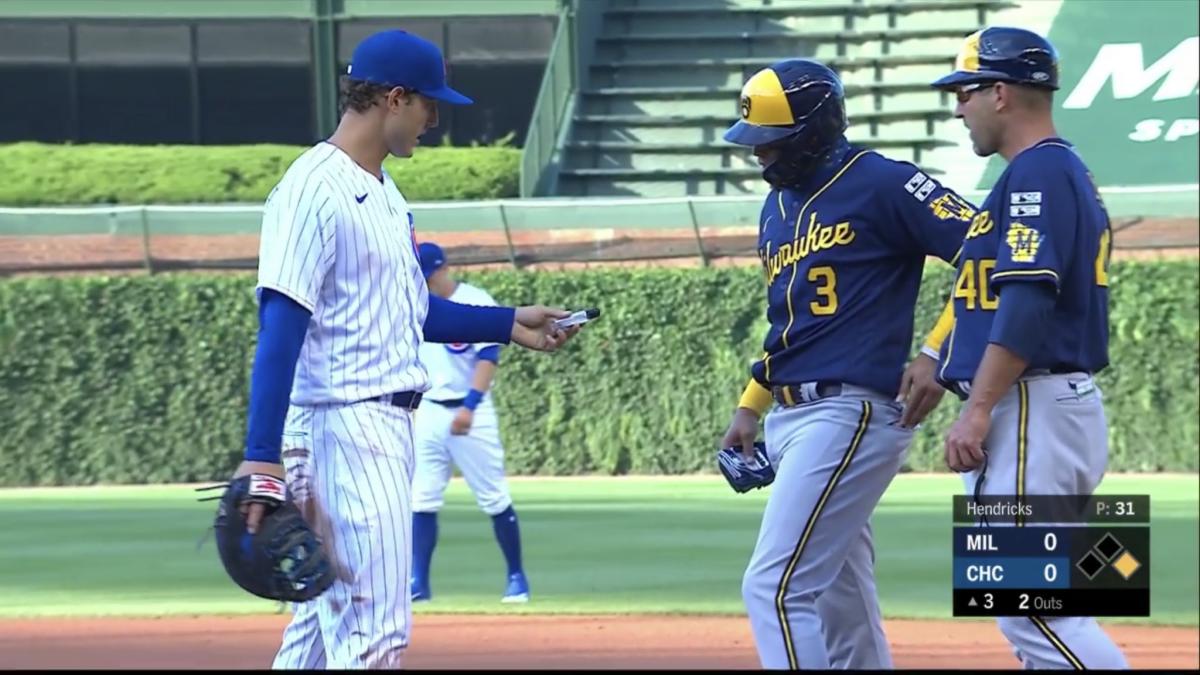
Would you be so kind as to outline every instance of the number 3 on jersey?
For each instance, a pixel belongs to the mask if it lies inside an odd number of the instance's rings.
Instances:
[[[827,316],[836,313],[838,306],[838,299],[836,293],[836,274],[831,266],[818,266],[809,269],[807,275],[808,281],[817,284],[816,293],[818,299],[810,302],[809,307],[811,313],[815,316]]]

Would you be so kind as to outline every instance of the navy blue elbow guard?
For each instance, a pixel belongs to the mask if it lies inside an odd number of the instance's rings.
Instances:
[[[1007,283],[999,289],[999,305],[991,330],[989,341],[1007,348],[1028,362],[1033,360],[1044,339],[1046,327],[1052,316],[1056,301],[1055,288],[1046,282]]]

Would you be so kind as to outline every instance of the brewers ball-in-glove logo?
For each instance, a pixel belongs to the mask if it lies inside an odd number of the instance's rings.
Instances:
[[[976,212],[973,206],[955,194],[948,192],[933,201],[930,205],[931,210],[938,219],[943,220],[953,219],[965,222],[971,222]]]
[[[740,110],[742,119],[747,119],[749,116],[751,108],[751,100],[749,96],[743,95],[740,100]]]
[[[1018,222],[1014,222],[1009,228],[1006,239],[1006,243],[1010,247],[1012,260],[1017,263],[1027,263],[1035,261],[1040,245],[1042,236],[1037,230]]]

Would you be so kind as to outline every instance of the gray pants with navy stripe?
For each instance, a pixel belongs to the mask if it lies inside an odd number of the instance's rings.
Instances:
[[[987,452],[987,465],[963,475],[967,493],[973,494],[981,477],[980,495],[1093,494],[1107,468],[1108,438],[1101,391],[1087,373],[1025,376],[1000,400],[992,414],[991,428],[983,444]],[[1025,668],[1123,669],[1129,667],[1122,653],[1092,617],[1007,617],[998,619],[999,627]]]
[[[888,397],[862,388],[844,386],[841,395],[774,409],[765,420],[765,438],[768,454],[777,476],[770,490],[756,546],[743,579],[743,596],[760,660],[764,668],[826,669],[830,667],[864,669],[892,668],[892,658],[883,630],[875,583],[873,547],[869,519],[877,503],[898,471],[912,439],[912,431],[897,426],[902,408]]]

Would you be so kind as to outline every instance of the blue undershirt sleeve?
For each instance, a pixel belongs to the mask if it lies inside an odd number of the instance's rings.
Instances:
[[[286,295],[270,289],[263,289],[259,309],[260,327],[251,378],[245,460],[279,463],[283,431],[297,362],[303,343],[311,315],[306,309]]]
[[[516,308],[508,307],[469,305],[455,303],[430,293],[429,300],[429,308],[423,327],[425,341],[436,343],[468,343],[489,342],[506,344],[510,343]]]

